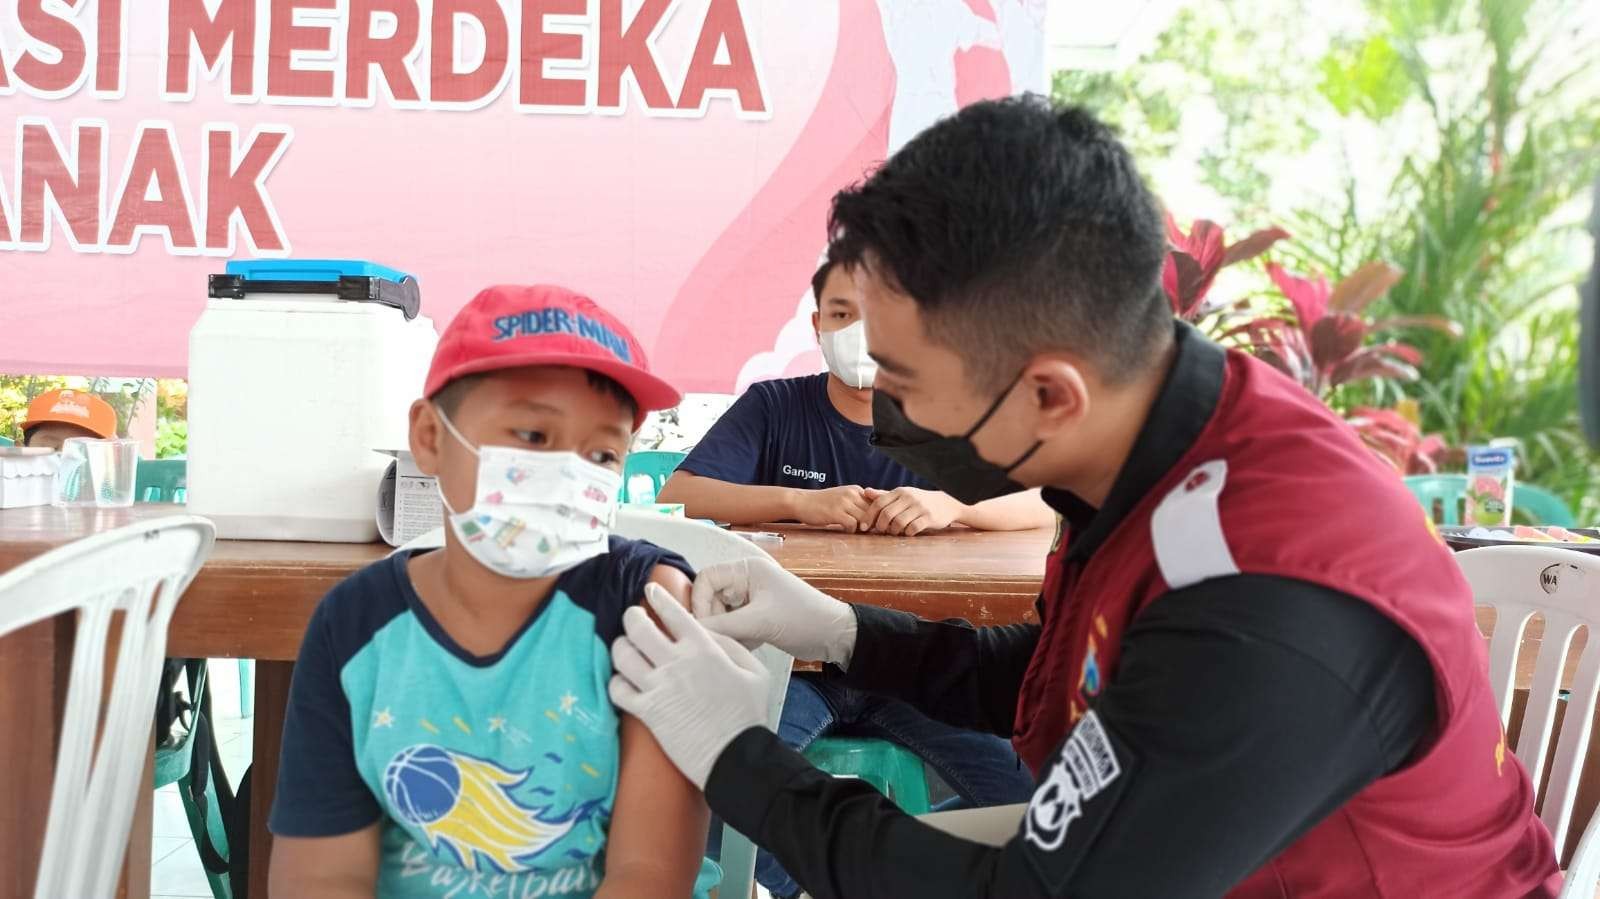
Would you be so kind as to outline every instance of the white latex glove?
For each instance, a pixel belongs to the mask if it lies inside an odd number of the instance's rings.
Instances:
[[[751,558],[713,565],[700,570],[694,582],[691,603],[695,617],[711,632],[731,637],[750,648],[766,642],[801,660],[828,662],[848,669],[857,637],[857,619],[851,606],[820,592],[767,558]]]
[[[735,640],[708,632],[665,590],[653,583],[646,585],[646,601],[667,629],[665,634],[638,605],[628,609],[623,616],[624,635],[612,646],[614,674],[608,692],[615,705],[644,722],[672,762],[702,791],[717,758],[739,734],[752,727],[766,726],[769,676],[761,662]]]

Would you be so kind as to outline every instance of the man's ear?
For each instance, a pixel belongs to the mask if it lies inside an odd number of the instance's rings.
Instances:
[[[418,399],[411,406],[409,412],[409,448],[419,470],[425,475],[434,476],[438,473],[442,440],[447,436],[436,409],[430,400]]]
[[[814,311],[811,315],[811,322],[813,326],[814,335],[820,343],[820,316],[818,311]]]
[[[1028,393],[1031,402],[1036,403],[1039,410],[1037,439],[1047,439],[1066,427],[1083,419],[1090,410],[1090,394],[1084,372],[1072,359],[1061,357],[1041,357],[1030,363],[1016,389]]]

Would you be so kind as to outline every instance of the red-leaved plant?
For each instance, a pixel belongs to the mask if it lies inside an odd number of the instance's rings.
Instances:
[[[1352,411],[1346,419],[1368,447],[1391,464],[1401,475],[1434,474],[1438,468],[1438,457],[1446,448],[1443,438],[1437,434],[1424,436],[1415,423],[1395,410],[1361,407]]]
[[[1170,247],[1163,268],[1163,285],[1176,315],[1187,321],[1194,321],[1209,311],[1205,301],[1216,275],[1222,268],[1258,257],[1275,243],[1290,236],[1286,230],[1274,227],[1257,231],[1237,243],[1227,244],[1223,227],[1211,220],[1198,219],[1186,234],[1168,213],[1166,223]]]
[[[1416,379],[1421,354],[1413,345],[1390,341],[1367,346],[1367,339],[1375,333],[1405,327],[1428,327],[1455,333],[1457,329],[1453,322],[1434,316],[1398,317],[1370,323],[1361,313],[1400,279],[1404,272],[1380,260],[1366,264],[1331,289],[1325,277],[1301,278],[1270,262],[1266,271],[1295,311],[1292,319],[1278,314],[1255,317],[1227,329],[1220,338],[1237,340],[1242,346],[1324,398],[1336,387],[1361,380],[1381,377],[1407,381]]]

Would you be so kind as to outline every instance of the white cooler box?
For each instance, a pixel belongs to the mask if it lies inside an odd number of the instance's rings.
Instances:
[[[188,509],[213,521],[221,538],[368,543],[378,538],[373,498],[390,460],[375,449],[408,445],[408,407],[420,395],[438,335],[430,319],[421,316],[417,281],[407,274],[369,263],[350,261],[267,260],[229,262],[224,275],[211,275],[207,307],[190,334],[188,420]]]

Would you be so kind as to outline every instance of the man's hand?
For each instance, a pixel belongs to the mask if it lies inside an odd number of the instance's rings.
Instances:
[[[804,524],[815,526],[837,525],[849,532],[862,531],[870,501],[864,489],[855,484],[821,490],[796,489],[792,502],[794,517]]]
[[[948,494],[911,487],[901,487],[890,491],[866,490],[867,496],[871,503],[863,519],[866,529],[876,533],[898,536],[915,536],[925,531],[944,529],[954,524],[965,506]]]
[[[623,616],[624,633],[611,648],[614,672],[608,692],[615,705],[645,723],[670,760],[702,791],[717,759],[730,742],[749,728],[765,726],[769,676],[761,662],[735,640],[708,632],[664,590],[652,583],[646,586],[646,602],[665,627],[664,633],[640,605],[628,609]]]
[[[857,639],[857,619],[851,606],[818,591],[768,558],[750,558],[708,566],[698,573],[690,596],[693,613],[710,632],[730,637],[748,647],[768,643],[799,659],[832,663],[847,668]]]

